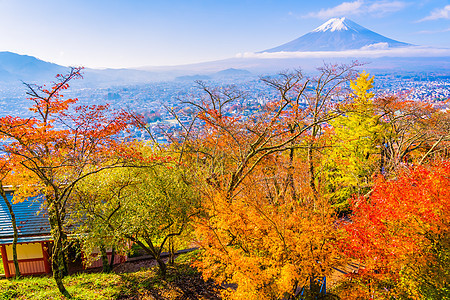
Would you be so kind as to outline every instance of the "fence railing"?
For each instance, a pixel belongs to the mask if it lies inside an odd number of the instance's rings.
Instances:
[[[295,299],[300,300],[306,300],[306,294],[307,293],[312,296],[309,299],[314,296],[314,299],[319,299],[326,295],[326,276],[322,277],[324,278],[315,278],[317,277],[310,278],[310,281],[309,290],[306,292],[305,287],[305,285],[296,296]]]

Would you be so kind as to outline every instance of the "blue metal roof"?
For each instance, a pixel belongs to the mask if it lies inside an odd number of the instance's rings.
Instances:
[[[29,198],[25,201],[20,203],[12,204],[13,210],[15,214],[19,237],[23,242],[34,241],[35,238],[41,241],[44,236],[50,236],[50,225],[48,219],[47,213],[45,209],[41,209],[43,199],[42,196]],[[12,243],[13,232],[13,228],[11,224],[11,220],[8,208],[1,196],[0,198],[0,244],[7,244]],[[13,197],[12,192],[6,192],[8,200],[12,203],[12,199]],[[37,236],[41,236],[38,239]]]
[[[44,241],[53,241],[53,237],[48,235],[45,235],[41,236],[37,236],[23,237],[19,237],[17,243],[32,243]],[[0,239],[0,245],[5,245],[12,244],[13,242],[13,238],[7,238],[3,239],[4,238]]]

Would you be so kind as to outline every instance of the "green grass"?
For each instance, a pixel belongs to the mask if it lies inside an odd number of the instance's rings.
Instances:
[[[201,278],[196,269],[192,268],[189,263],[190,259],[189,255],[177,260],[176,267],[168,267],[167,275],[164,279],[160,277],[157,268],[145,269],[135,273],[119,274],[105,274],[101,273],[85,274],[80,274],[66,277],[63,281],[67,289],[74,299],[179,299],[185,293],[186,289],[183,283],[194,278]],[[0,280],[0,300],[17,299],[65,299],[59,292],[52,277],[26,277],[21,279]]]
[[[68,277],[64,279],[64,283],[67,289],[75,299],[116,299],[121,293],[120,287],[124,284],[121,281],[121,276],[116,274],[102,274],[82,274]],[[0,281],[0,300],[13,299],[65,299],[60,294],[52,277],[27,277],[19,280],[4,280]]]

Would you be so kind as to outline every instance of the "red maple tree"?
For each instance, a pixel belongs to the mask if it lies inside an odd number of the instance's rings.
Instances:
[[[395,180],[387,181],[382,177],[378,177],[374,190],[369,199],[361,198],[353,199],[352,204],[353,214],[351,222],[345,225],[348,237],[342,245],[345,252],[353,258],[360,261],[364,268],[352,276],[363,288],[359,291],[368,297],[367,293],[389,293],[415,299],[423,299],[423,297],[436,297],[440,299],[448,292],[448,283],[450,278],[449,265],[450,241],[449,237],[450,205],[450,161],[440,161],[431,166],[418,166],[404,172]]]

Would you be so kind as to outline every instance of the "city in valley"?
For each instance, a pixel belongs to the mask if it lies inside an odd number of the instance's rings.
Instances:
[[[203,76],[185,76],[171,81],[151,82],[145,84],[117,85],[106,87],[84,87],[83,79],[78,82],[74,82],[75,86],[66,92],[64,96],[78,98],[81,105],[108,104],[117,109],[126,109],[144,115],[153,134],[157,141],[164,143],[168,142],[166,132],[176,132],[181,127],[168,109],[179,111],[186,107],[185,101],[194,101],[202,96],[201,90],[197,82],[197,77],[210,88],[233,86],[245,93],[246,96],[233,106],[233,113],[245,116],[253,115],[259,111],[262,105],[279,97],[277,91],[261,81],[259,77],[250,73],[242,76],[214,79]],[[407,73],[374,74],[374,90],[376,95],[391,94],[400,95],[408,100],[425,102],[441,110],[447,110],[450,104],[448,100],[450,96],[450,74],[443,72],[411,72]],[[26,116],[30,114],[25,87],[20,84],[12,88],[3,87],[1,91],[0,104],[0,115],[15,115]],[[149,139],[148,131],[142,132],[136,129],[136,138]]]

